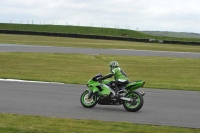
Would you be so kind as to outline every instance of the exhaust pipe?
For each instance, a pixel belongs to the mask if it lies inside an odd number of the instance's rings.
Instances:
[[[131,102],[133,101],[133,99],[124,97],[120,97],[119,99]]]
[[[142,92],[138,92],[143,96],[145,95],[145,92],[143,90]]]

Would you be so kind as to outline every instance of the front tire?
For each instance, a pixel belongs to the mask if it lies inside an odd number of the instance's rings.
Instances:
[[[123,105],[126,110],[132,112],[136,112],[142,108],[144,100],[143,99],[142,95],[139,93],[135,91],[134,91],[130,93],[128,93],[124,96],[127,98],[133,98],[133,102],[125,101],[124,101]]]
[[[90,108],[94,107],[97,103],[97,99],[96,95],[93,95],[89,100],[88,97],[89,91],[87,90],[83,92],[80,98],[80,101],[82,105],[86,108]]]

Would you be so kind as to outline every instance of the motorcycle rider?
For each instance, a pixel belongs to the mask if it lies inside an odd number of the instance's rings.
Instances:
[[[110,83],[112,85],[110,86],[114,86],[111,88],[115,90],[115,92],[119,91],[117,90],[122,87],[123,86],[124,86],[129,83],[129,80],[127,76],[123,70],[119,67],[119,63],[115,61],[111,61],[109,65],[111,73],[109,73],[103,77],[100,78],[100,80],[105,80],[103,79],[111,78],[113,75],[115,79],[116,80]],[[115,83],[114,85],[112,84]],[[117,95],[116,96],[117,98]]]

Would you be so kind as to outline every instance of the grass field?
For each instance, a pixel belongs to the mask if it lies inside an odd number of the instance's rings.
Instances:
[[[147,50],[167,51],[192,52],[200,52],[200,44],[199,46],[187,45],[164,44],[148,43],[131,42],[123,41],[110,41],[106,40],[86,39],[70,38],[58,37],[54,37],[38,36],[20,35],[16,35],[0,34],[0,43],[17,44],[29,44],[36,45],[53,46],[57,46],[80,47],[96,48],[119,49],[128,49]]]
[[[126,34],[130,37],[143,38],[153,37],[152,36],[141,32],[130,30],[121,29],[107,28],[88,27],[77,26],[63,25],[42,25],[24,24],[10,24],[0,23],[0,29],[13,30],[17,30],[34,31],[38,31],[58,33],[72,33],[97,35],[101,35],[116,36],[121,36],[122,34]]]
[[[192,33],[180,32],[175,32],[161,31],[143,31],[143,33],[144,33],[157,36],[163,36],[174,37],[189,38],[200,38],[200,34],[196,33]]]
[[[154,36],[137,31],[131,30],[122,29],[106,28],[91,27],[87,27],[64,25],[42,25],[24,24],[10,24],[0,23],[0,29],[9,30],[16,30],[35,31],[51,32],[68,33],[72,33],[87,34],[98,35],[117,36],[121,36],[124,34],[128,36],[126,37],[141,38],[157,39],[164,40],[171,40],[188,41],[195,41],[200,42],[200,38],[180,38],[174,37],[158,36]]]
[[[22,115],[8,114],[1,114],[0,112],[0,132],[3,133],[95,133],[134,133],[132,132],[139,133],[199,133],[200,129],[183,128],[164,126],[143,125],[127,123],[125,122],[107,122],[91,120],[70,119],[64,118],[53,118],[49,117],[33,116]]]
[[[0,78],[5,78],[26,79],[30,80],[51,81],[67,83],[74,84],[86,84],[89,79],[93,76],[99,73],[105,74],[109,73],[109,68],[108,66],[111,60],[117,60],[121,66],[127,74],[130,80],[137,80],[142,79],[146,81],[145,87],[152,88],[156,88],[188,90],[195,90],[200,91],[200,86],[199,82],[200,76],[200,63],[199,59],[181,58],[154,57],[147,57],[125,56],[90,55],[72,54],[55,54],[33,53],[0,53]]]

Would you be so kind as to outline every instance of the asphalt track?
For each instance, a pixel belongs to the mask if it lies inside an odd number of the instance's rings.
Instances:
[[[127,112],[122,106],[108,106],[96,105],[93,109],[88,109],[83,107],[80,102],[80,97],[82,93],[87,87],[84,85],[79,85],[44,83],[32,83],[9,81],[0,81],[0,112],[11,113],[46,116],[55,117],[73,118],[78,119],[87,119],[109,121],[118,121],[136,123],[144,124],[163,125],[185,127],[196,128],[200,128],[200,92],[192,91],[174,91],[154,89],[147,89],[143,88],[139,90],[147,92],[144,98],[144,104],[143,108],[139,111],[134,113],[132,112]]]
[[[86,48],[82,48],[66,47],[62,47],[44,46],[24,45],[8,44],[7,44],[0,44],[0,52],[35,52],[54,53],[69,53],[88,54],[99,54],[114,55],[118,55],[137,56],[155,56],[166,57],[170,57],[189,58],[200,58],[200,53],[184,52],[178,52],[162,51],[158,51],[140,50],[136,50],[118,49],[104,49]]]
[[[0,112],[11,113],[25,114],[46,116],[59,117],[73,118],[82,119],[89,119],[109,121],[119,121],[136,123],[147,124],[163,125],[196,128],[200,128],[200,92],[192,91],[176,91],[153,89],[144,89],[146,88],[139,89],[146,92],[144,99],[144,105],[142,109],[138,112],[134,113],[128,112],[121,106],[102,106],[98,105],[91,109],[87,109],[83,107],[80,103],[80,96],[82,92],[86,89],[86,86],[80,85],[72,85],[48,83],[31,83],[11,81],[0,81]],[[169,57],[192,58],[200,58],[200,53],[168,52],[163,52],[132,50],[122,50],[100,49],[61,47],[42,46],[22,45],[4,44],[0,44],[0,52],[34,52],[57,53],[70,53],[93,54],[104,54],[136,56],[154,56]]]

